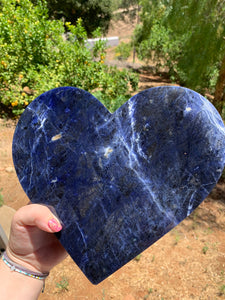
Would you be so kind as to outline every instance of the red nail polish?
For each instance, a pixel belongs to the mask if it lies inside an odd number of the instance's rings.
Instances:
[[[59,232],[62,228],[61,224],[60,224],[53,218],[48,221],[48,225],[51,230],[55,232]]]

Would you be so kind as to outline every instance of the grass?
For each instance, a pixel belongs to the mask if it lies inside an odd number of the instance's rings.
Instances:
[[[221,276],[221,277],[222,282],[225,278],[225,271],[223,269],[220,274]]]
[[[171,231],[174,237],[175,241],[174,240],[174,245],[178,245],[179,240],[180,242],[181,237],[180,232],[176,229],[174,229]]]
[[[205,245],[202,249],[203,254],[206,254],[209,248],[207,248],[209,247]]]
[[[204,229],[204,233],[207,235],[214,233],[213,232],[213,231],[209,226],[205,231]]]
[[[192,229],[195,230],[197,229],[198,224],[197,220],[198,222],[198,209],[197,209],[191,214],[191,218],[193,222],[192,223]]]
[[[175,231],[175,245],[177,245],[180,239],[180,235],[178,231]]]
[[[143,300],[144,300],[148,299],[150,295],[153,291],[153,289],[151,288],[149,288],[147,293],[144,297]]]
[[[220,286],[219,289],[219,295],[221,296],[225,295],[225,284],[224,284]]]
[[[65,277],[63,276],[61,281],[57,283],[56,282],[56,287],[58,288],[60,293],[63,292],[68,291],[69,282],[68,281],[67,277]]]
[[[0,190],[0,207],[3,206],[4,202],[2,193],[1,193],[3,189],[2,187]]]
[[[138,260],[139,262],[141,258],[141,254],[138,255],[133,259],[138,262]]]
[[[102,289],[102,300],[103,300],[107,299],[105,297],[105,289]]]

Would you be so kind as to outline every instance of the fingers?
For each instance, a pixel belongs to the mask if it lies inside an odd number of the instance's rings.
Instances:
[[[42,205],[38,204],[30,204],[28,205],[23,207],[18,210],[15,214],[13,219],[13,223],[16,225],[21,226],[36,226],[40,229],[47,232],[58,232],[62,229],[62,225],[60,223],[58,219],[47,206]]]

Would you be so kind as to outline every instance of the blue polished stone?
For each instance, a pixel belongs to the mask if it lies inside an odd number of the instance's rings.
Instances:
[[[52,90],[41,95],[29,105],[21,117],[16,128],[13,143],[13,157],[16,170],[21,184],[30,199],[34,203],[41,203],[53,206],[63,223],[63,229],[58,238],[67,251],[91,282],[98,283],[114,272],[160,238],[190,214],[206,197],[219,179],[225,164],[225,128],[219,115],[211,103],[194,91],[180,87],[159,87],[146,90],[133,97],[113,114],[112,114],[92,95],[80,89],[69,87],[65,87]]]

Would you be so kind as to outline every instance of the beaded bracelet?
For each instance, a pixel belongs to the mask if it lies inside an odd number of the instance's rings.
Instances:
[[[30,277],[35,279],[44,280],[46,279],[49,274],[50,273],[43,273],[45,274],[39,273],[37,273],[29,270],[17,264],[11,260],[8,256],[6,252],[4,252],[2,256],[2,258],[4,262],[11,270]],[[43,286],[42,293],[44,292],[45,282],[44,282]]]

